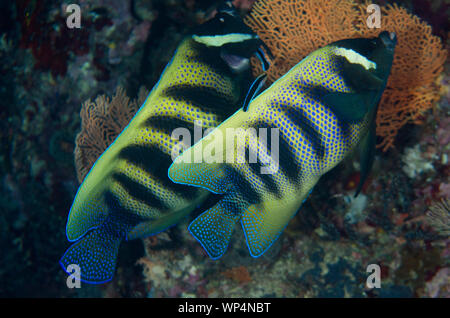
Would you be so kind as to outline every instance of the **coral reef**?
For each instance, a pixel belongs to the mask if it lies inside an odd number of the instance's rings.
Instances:
[[[408,123],[420,124],[424,113],[435,105],[439,98],[439,85],[436,81],[443,70],[443,65],[446,60],[447,53],[438,37],[432,35],[431,27],[396,4],[381,7],[381,29],[370,29],[366,23],[368,2],[358,4],[350,0],[336,1],[304,1],[292,0],[281,2],[273,0],[260,0],[255,3],[250,13],[246,18],[246,22],[261,38],[269,47],[274,58],[268,72],[268,82],[273,82],[312,51],[331,42],[346,38],[375,36],[385,30],[395,32],[399,38],[391,75],[381,100],[377,118],[377,135],[381,137],[381,142],[377,145],[385,151],[392,147],[399,129]],[[253,63],[258,73],[258,63]]]
[[[17,2],[17,15],[21,24],[22,32],[21,42],[20,43],[21,47],[31,49],[33,55],[36,61],[34,67],[38,70],[50,70],[53,75],[65,75],[67,71],[69,54],[84,55],[88,53],[89,33],[91,32],[86,28],[82,28],[73,33],[70,29],[60,26],[65,24],[65,18],[59,10],[51,12],[47,11],[46,1],[21,0]]]
[[[138,96],[134,101],[127,97],[123,88],[119,86],[111,99],[102,94],[96,98],[94,103],[90,99],[83,103],[80,114],[81,120],[81,130],[76,139],[76,144],[74,153],[78,182],[82,182],[96,160],[107,148],[115,139],[134,116],[147,97],[148,91],[144,88],[140,89]]]
[[[231,279],[237,283],[241,285],[243,285],[250,282],[251,281],[251,277],[248,270],[245,266],[237,266],[239,267],[234,267],[230,269],[225,270],[223,273],[224,277]]]
[[[409,142],[402,143],[402,151],[395,151],[376,157],[373,174],[357,199],[353,198],[355,189],[358,183],[359,173],[355,173],[356,161],[349,161],[323,177],[299,212],[289,224],[280,240],[262,258],[254,259],[249,256],[242,230],[237,227],[227,252],[224,257],[216,261],[211,260],[187,231],[187,227],[193,215],[173,229],[178,234],[174,236],[163,233],[151,238],[144,239],[146,256],[140,259],[140,263],[158,264],[164,271],[164,275],[157,275],[161,269],[157,267],[155,274],[145,268],[144,273],[148,295],[154,297],[370,297],[448,297],[449,284],[448,275],[450,248],[448,236],[437,233],[426,213],[442,200],[450,197],[447,188],[449,169],[447,158],[450,153],[450,145],[445,142],[449,135],[448,129],[444,131],[448,116],[445,98],[421,126],[414,126]],[[378,264],[381,269],[381,289],[372,289],[366,286],[368,264]],[[414,156],[418,161],[412,165],[416,176],[409,177],[403,167],[411,166],[406,159],[416,144]],[[444,221],[440,204],[439,213],[433,216],[441,226]],[[423,165],[431,168],[420,171],[414,164]],[[191,279],[195,282],[192,288],[188,283]],[[195,272],[194,278],[189,274]]]
[[[267,72],[267,81],[271,83],[283,75],[310,53],[319,48],[337,40],[354,36],[355,30],[353,24],[357,17],[357,13],[354,9],[354,3],[350,1],[317,1],[309,0],[305,1],[291,0],[283,1],[261,0],[255,2],[250,12],[245,18],[246,24],[252,28],[269,48],[274,57]],[[252,64],[255,68],[258,63]]]
[[[405,154],[402,160],[405,164],[402,168],[405,173],[411,178],[415,178],[415,177],[423,172],[429,171],[434,169],[428,158],[424,158],[422,155],[423,153],[421,149],[419,144],[414,147],[405,149]]]
[[[447,268],[443,268],[438,271],[431,281],[426,284],[426,291],[429,297],[435,298],[440,296],[446,298],[450,298],[450,270],[447,266]]]
[[[47,1],[20,0],[0,2],[0,102],[0,212],[0,297],[326,297],[449,297],[449,270],[450,240],[437,224],[443,224],[445,215],[440,213],[441,202],[450,198],[449,174],[450,136],[450,84],[448,63],[444,75],[438,78],[439,94],[442,98],[437,107],[421,116],[422,125],[408,125],[398,131],[395,146],[387,153],[377,152],[372,173],[358,198],[352,198],[360,176],[357,162],[350,160],[323,177],[299,212],[292,220],[281,238],[262,257],[255,259],[249,256],[243,231],[237,226],[227,254],[217,261],[209,259],[199,243],[189,234],[187,227],[193,215],[169,230],[145,239],[126,242],[121,247],[115,279],[107,284],[91,286],[83,283],[80,289],[67,289],[65,274],[58,265],[58,260],[69,245],[64,232],[67,215],[79,184],[73,160],[74,141],[82,125],[80,110],[84,101],[99,95],[113,96],[117,86],[124,87],[120,92],[118,116],[131,116],[131,111],[123,106],[136,103],[140,86],[150,88],[155,84],[176,46],[188,28],[204,21],[220,1],[192,0],[151,1],[79,0],[89,41],[85,43],[86,53],[78,54],[72,44],[63,42],[65,7],[70,1]],[[440,0],[429,6],[421,0],[405,0],[405,6],[433,26],[435,34],[447,33],[445,22],[439,30],[439,23],[449,19]],[[49,53],[56,62],[39,63],[39,41],[51,38],[62,46]],[[368,264],[378,264],[381,268],[381,289],[370,289],[365,284]],[[311,6],[316,12],[309,18],[316,24],[327,6]],[[235,1],[243,14],[253,1]],[[327,31],[322,31],[325,41],[332,40],[334,25]],[[43,23],[42,29],[23,29],[28,20],[32,27]],[[102,103],[108,110],[113,98],[103,97]],[[344,21],[342,12],[332,21]],[[94,111],[95,99],[86,104]],[[64,63],[67,67],[66,73],[60,71]],[[346,1],[335,1],[344,8]],[[34,34],[23,43],[22,37]],[[411,17],[401,14],[407,23]],[[104,147],[106,138],[99,142]],[[277,65],[283,68],[281,58]]]
[[[431,206],[427,214],[427,221],[435,231],[437,231],[441,235],[445,237],[450,237],[450,199],[443,200]]]
[[[420,124],[426,111],[434,107],[440,98],[438,76],[442,73],[444,63],[447,57],[447,52],[442,46],[440,38],[433,36],[431,27],[416,16],[410,14],[403,8],[394,4],[381,7],[382,28],[378,30],[366,28],[365,21],[359,21],[359,35],[366,37],[375,36],[382,30],[388,30],[397,34],[398,40],[391,73],[384,93],[381,99],[377,117],[377,134],[383,139],[378,146],[385,151],[393,146],[394,139],[399,129],[408,123]],[[358,6],[360,12],[359,17],[364,17],[369,1]]]
[[[143,297],[142,269],[134,264],[137,258],[142,257],[142,247],[133,248],[134,241],[122,252],[116,281],[104,287],[83,285],[80,290],[68,289],[65,283],[66,277],[57,262],[68,246],[64,231],[67,215],[79,184],[73,162],[74,139],[80,129],[80,109],[83,101],[102,94],[112,94],[118,86],[124,87],[131,99],[135,99],[141,86],[152,87],[170,58],[171,54],[188,27],[196,25],[218,1],[194,1],[188,10],[184,0],[162,1],[134,1],[136,8],[131,10],[129,1],[103,0],[78,0],[82,14],[81,25],[85,30],[67,29],[65,7],[71,0],[53,1],[20,0],[16,1],[2,1],[0,5],[0,85],[0,118],[2,122],[0,129],[0,229],[0,246],[3,252],[0,262],[0,297],[83,297],[118,296]],[[127,48],[109,55],[110,48]]]

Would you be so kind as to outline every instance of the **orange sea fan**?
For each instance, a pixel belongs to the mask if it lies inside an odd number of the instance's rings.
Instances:
[[[332,42],[354,35],[355,31],[353,24],[357,17],[357,12],[352,1],[330,1],[306,0],[302,1],[294,0],[286,0],[282,1],[274,0],[262,0],[255,2],[249,15],[245,16],[245,23],[252,28],[270,49],[274,58],[268,71],[268,82],[273,82],[284,74],[306,56],[313,51]],[[252,65],[258,69],[256,73],[260,70],[259,63],[253,61]]]
[[[407,123],[421,124],[420,117],[429,109],[433,107],[440,98],[440,88],[436,80],[443,70],[443,66],[447,57],[447,51],[443,49],[440,38],[433,36],[431,26],[422,21],[418,17],[408,13],[407,10],[395,4],[381,7],[381,21],[382,25],[381,29],[369,29],[366,25],[365,19],[367,15],[366,10],[369,2],[358,5],[359,15],[359,20],[356,26],[359,30],[359,36],[367,37],[376,36],[383,30],[393,31],[397,34],[398,40],[391,73],[385,90],[382,97],[377,117],[377,134],[382,137],[382,141],[378,146],[385,151],[393,146],[394,139],[399,129]]]
[[[366,24],[366,20],[369,15],[366,11],[369,2],[358,4],[350,0],[335,1],[319,0],[260,0],[255,3],[252,10],[245,21],[261,38],[270,49],[274,57],[268,72],[268,83],[272,82],[283,75],[291,68],[311,52],[331,42],[347,38],[375,36],[385,30],[396,32],[399,39],[391,75],[381,101],[377,119],[377,135],[383,138],[379,146],[385,151],[393,146],[394,139],[399,129],[407,123],[420,123],[420,115],[433,106],[439,98],[439,88],[435,81],[442,71],[447,56],[439,38],[431,34],[431,27],[404,9],[396,5],[388,5],[381,8],[382,17],[380,29],[369,29]],[[254,61],[252,62],[256,74],[260,72],[260,66]]]
[[[103,95],[97,97],[94,102],[88,100],[83,103],[80,114],[81,118],[81,130],[76,139],[76,146],[74,151],[75,159],[75,164],[78,181],[82,182],[94,163],[99,157],[115,139],[130,121],[133,117],[148,95],[148,90],[141,88],[136,100],[131,100],[126,94],[123,88],[118,87],[114,95],[111,99]]]

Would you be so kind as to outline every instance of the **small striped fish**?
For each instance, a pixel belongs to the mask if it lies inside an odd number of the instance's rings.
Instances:
[[[312,53],[250,103],[247,112],[240,110],[199,142],[176,159],[169,170],[169,177],[175,182],[206,188],[211,192],[222,194],[223,198],[217,204],[200,215],[189,225],[189,230],[202,245],[213,259],[221,257],[226,250],[236,222],[241,221],[250,253],[254,258],[262,255],[279,236],[289,221],[297,212],[321,176],[334,167],[360,143],[363,150],[361,160],[362,176],[358,191],[372,164],[375,142],[375,119],[379,101],[390,73],[396,41],[395,33],[382,32],[377,39],[352,39],[335,42]],[[199,163],[192,162],[192,154],[203,150],[203,161]],[[250,160],[252,154],[258,154],[258,160]],[[247,147],[238,147],[239,141]],[[242,129],[229,134],[235,128]]]
[[[106,151],[98,159],[80,187],[70,210],[66,230],[68,240],[76,243],[69,248],[59,262],[66,271],[69,265],[74,264],[80,266],[81,280],[91,283],[101,283],[111,280],[114,273],[118,249],[121,241],[153,235],[173,225],[203,202],[210,193],[206,190],[175,184],[169,179],[167,173],[172,160],[172,151],[179,141],[172,138],[172,132],[178,128],[194,129],[194,123],[201,123],[203,128],[215,127],[232,114],[242,105],[252,81],[249,60],[262,43],[257,36],[243,23],[231,4],[227,1],[218,11],[215,17],[201,26],[181,42],[175,54],[141,108],[129,124]]]

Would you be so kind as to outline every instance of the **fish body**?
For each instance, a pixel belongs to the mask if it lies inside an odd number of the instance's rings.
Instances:
[[[396,40],[395,34],[384,32],[377,38],[367,39],[352,39],[335,42],[312,53],[252,101],[246,111],[240,110],[175,160],[169,170],[169,177],[175,182],[204,188],[224,196],[216,205],[199,215],[189,226],[190,231],[213,259],[223,256],[236,223],[241,222],[250,253],[254,258],[262,255],[280,235],[289,221],[297,212],[321,176],[333,168],[360,144],[363,150],[361,156],[362,179],[366,177],[372,164],[375,142],[375,120],[378,104],[390,73]],[[202,162],[193,162],[192,155],[199,152],[203,154]]]
[[[175,146],[179,145],[179,140],[172,137],[172,132],[178,128],[188,129],[193,135],[194,123],[205,128],[215,127],[239,108],[251,83],[250,57],[255,53],[261,43],[257,36],[242,22],[230,3],[226,2],[218,11],[215,17],[201,26],[182,41],[172,59],[140,109],[130,123],[104,153],[100,156],[79,188],[70,211],[66,228],[67,239],[75,243],[66,251],[60,262],[65,271],[71,263],[80,266],[81,280],[91,283],[101,283],[110,280],[114,273],[118,249],[121,241],[153,235],[175,224],[204,201],[210,193],[205,190],[172,183],[167,175]]]

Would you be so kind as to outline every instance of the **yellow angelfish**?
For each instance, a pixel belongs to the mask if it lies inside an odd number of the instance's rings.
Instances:
[[[240,110],[176,159],[169,170],[169,177],[175,182],[203,188],[224,196],[216,205],[199,215],[189,226],[190,231],[213,259],[221,257],[226,250],[235,225],[239,220],[243,228],[250,253],[254,258],[262,255],[279,236],[290,220],[297,212],[321,176],[338,164],[360,144],[362,151],[361,157],[362,177],[357,193],[369,171],[373,160],[375,141],[375,120],[379,101],[390,73],[397,38],[394,33],[383,32],[377,38],[361,39],[349,39],[335,42],[313,52],[257,97],[252,100],[247,111]]]
[[[139,111],[124,130],[96,162],[80,187],[70,210],[66,230],[68,240],[75,243],[67,250],[59,263],[67,271],[71,263],[80,267],[81,280],[91,283],[101,283],[110,280],[114,274],[117,255],[121,241],[153,235],[175,224],[204,201],[209,194],[206,190],[176,184],[170,181],[167,174],[178,139],[172,138],[172,132],[178,128],[187,129],[192,132],[195,122],[205,128],[215,127],[242,106],[252,81],[249,59],[263,43],[243,22],[230,2],[225,2],[219,9],[215,17],[196,29],[181,42],[175,54]]]

